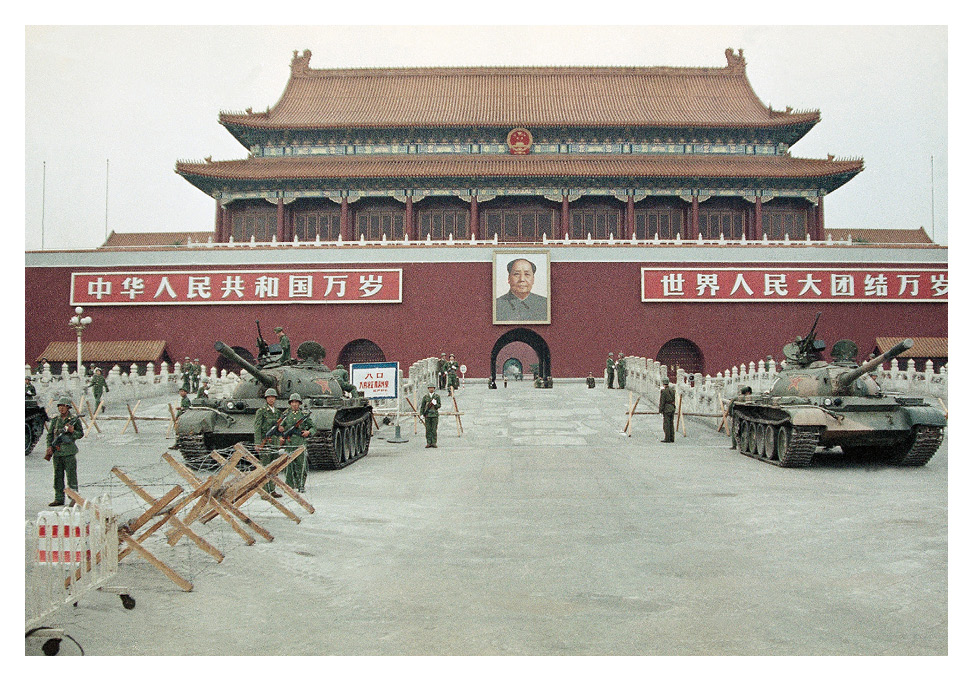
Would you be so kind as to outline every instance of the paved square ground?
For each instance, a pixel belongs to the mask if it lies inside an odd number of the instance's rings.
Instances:
[[[441,417],[438,449],[424,449],[424,435],[402,427],[408,443],[392,444],[387,426],[373,439],[369,456],[341,471],[311,471],[307,496],[317,509],[297,525],[258,500],[246,508],[276,536],[247,547],[233,532],[214,524],[209,537],[228,554],[221,564],[185,542],[166,555],[195,586],[185,594],[140,558],[123,560],[115,584],[128,586],[138,605],[125,611],[116,596],[95,592],[50,618],[82,643],[88,655],[251,655],[324,654],[359,655],[945,655],[947,648],[947,445],[922,469],[899,468],[829,459],[808,469],[781,469],[739,455],[716,430],[691,422],[673,445],[661,444],[661,416],[635,416],[632,437],[622,436],[629,393],[564,381],[545,391],[520,381],[494,391],[472,383],[457,393],[465,432],[459,437],[454,418]],[[177,483],[160,457],[171,443],[163,422],[147,422],[136,435],[115,420],[80,442],[79,475],[85,497],[111,491],[123,516],[136,506],[108,472],[115,464],[158,491]],[[26,460],[26,517],[31,520],[52,499],[51,470],[39,446]],[[163,400],[140,408],[165,415]]]

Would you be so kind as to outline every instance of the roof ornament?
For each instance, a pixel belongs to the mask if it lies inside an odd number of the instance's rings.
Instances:
[[[309,49],[305,49],[302,54],[298,57],[298,51],[294,49],[291,65],[292,76],[306,74],[310,69],[309,65],[311,56],[311,52]]]
[[[743,50],[741,47],[735,54],[732,48],[728,48],[725,50],[725,54],[727,61],[727,68],[734,70],[742,70],[746,67],[746,62],[743,55]]]

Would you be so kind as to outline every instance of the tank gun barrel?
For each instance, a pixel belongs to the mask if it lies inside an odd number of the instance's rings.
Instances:
[[[884,353],[866,362],[859,367],[841,375],[835,380],[835,389],[841,389],[847,387],[860,377],[886,362],[898,356],[913,346],[914,342],[911,338],[906,338]]]
[[[273,377],[263,372],[255,366],[243,358],[230,347],[220,341],[215,342],[215,350],[228,359],[235,362],[245,369],[259,381],[263,385],[268,388],[275,386],[275,381]]]

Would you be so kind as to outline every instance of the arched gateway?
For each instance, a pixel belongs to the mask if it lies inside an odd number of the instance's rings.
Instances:
[[[524,328],[514,328],[501,335],[494,345],[491,352],[490,369],[490,378],[496,376],[497,360],[501,350],[508,344],[516,342],[522,342],[528,345],[536,352],[538,359],[538,370],[541,376],[551,376],[551,365],[550,350],[545,340],[537,332]]]

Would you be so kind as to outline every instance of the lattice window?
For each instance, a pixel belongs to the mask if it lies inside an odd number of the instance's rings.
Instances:
[[[727,209],[709,209],[699,208],[699,230],[702,238],[716,240],[722,236],[727,239],[739,239],[743,236],[744,226],[744,214],[741,210]]]
[[[621,211],[617,209],[599,207],[570,209],[570,239],[586,239],[590,233],[592,239],[607,239],[610,234],[619,237],[619,227],[621,220]]]
[[[294,213],[294,233],[299,241],[315,241],[317,237],[322,241],[337,241],[340,233],[340,210],[304,212]]]
[[[380,241],[383,235],[389,240],[402,240],[404,236],[404,211],[384,208],[367,208],[356,215],[356,230],[355,239],[363,237],[369,241]]]
[[[419,212],[419,222],[420,238],[424,239],[428,236],[435,240],[442,240],[447,239],[451,233],[455,239],[466,239],[470,238],[469,227],[469,214],[467,210],[451,208],[436,208],[432,209],[425,209]]]
[[[642,240],[653,239],[657,234],[660,239],[670,240],[675,238],[677,233],[683,234],[683,216],[681,211],[674,209],[640,209],[635,211],[635,237]]]
[[[499,240],[507,242],[534,242],[541,241],[544,234],[551,235],[555,217],[555,211],[551,209],[513,209],[495,209],[482,211],[482,224],[486,227],[488,239],[498,234]]]
[[[252,237],[259,242],[269,241],[276,232],[277,223],[276,208],[269,207],[265,209],[261,207],[247,207],[233,211],[231,219],[233,241],[249,241]]]
[[[806,238],[807,232],[807,212],[797,209],[769,209],[765,207],[762,210],[762,233],[772,240],[783,240],[785,234],[792,240],[802,240]]]

